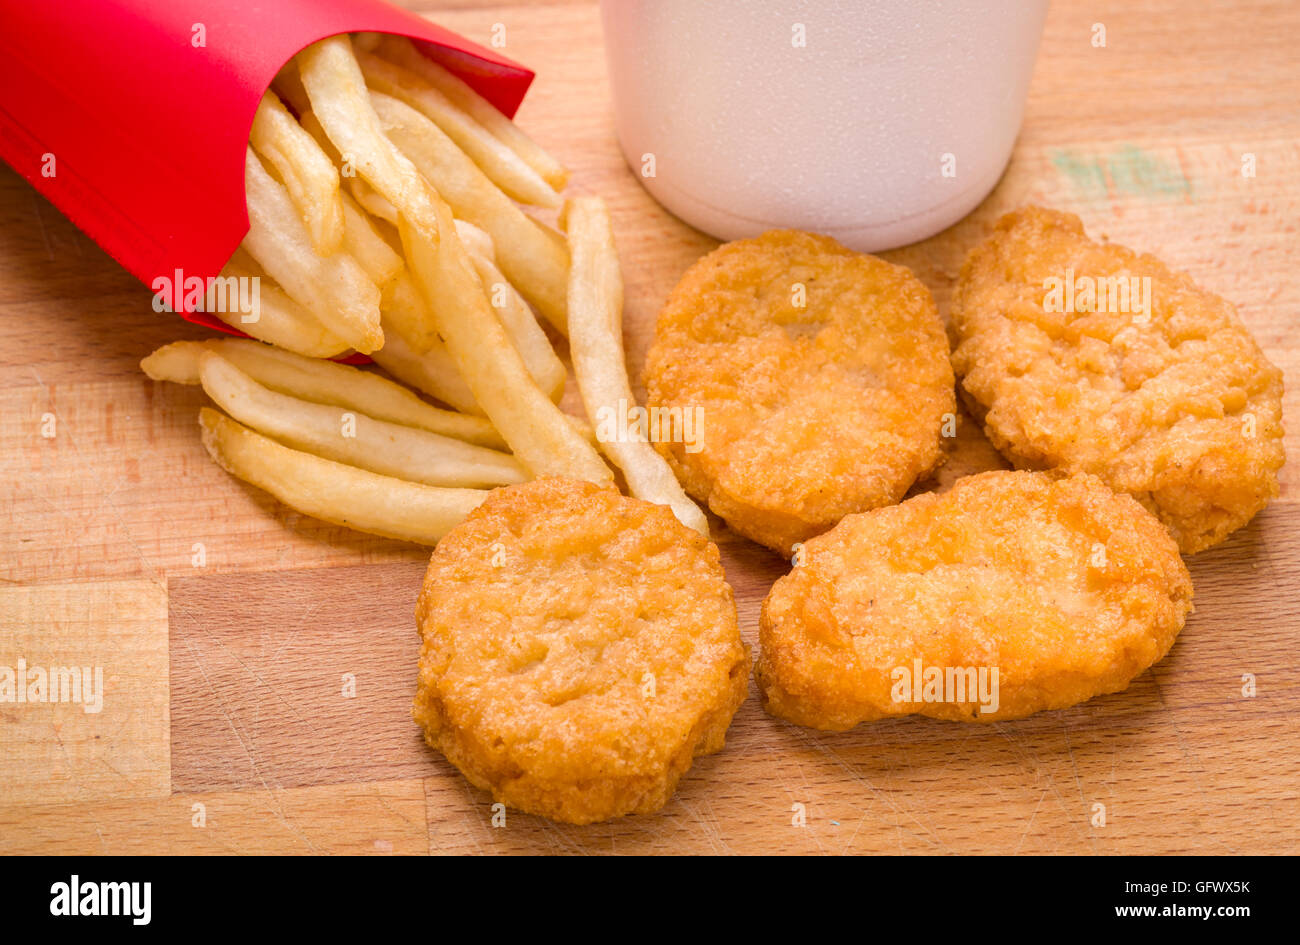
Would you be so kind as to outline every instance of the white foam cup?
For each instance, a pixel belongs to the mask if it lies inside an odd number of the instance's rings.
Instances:
[[[682,220],[722,240],[751,236],[779,226],[830,234],[855,250],[877,251],[929,237],[969,213],[993,188],[1007,164],[1017,137],[1048,0],[727,0],[602,0],[602,12],[618,139],[628,164],[654,198]]]

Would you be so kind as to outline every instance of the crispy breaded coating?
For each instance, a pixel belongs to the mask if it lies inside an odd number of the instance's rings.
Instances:
[[[995,446],[1018,468],[1090,472],[1137,499],[1165,524],[1185,554],[1209,548],[1245,524],[1278,494],[1277,473],[1284,463],[1281,371],[1268,361],[1231,305],[1152,256],[1089,240],[1077,216],[1030,206],[1002,217],[992,236],[975,248],[964,262],[950,316],[957,343],[952,358],[966,400]]]
[[[1125,689],[1132,679],[1167,654],[1193,605],[1191,579],[1171,537],[1141,505],[1089,475],[996,471],[963,478],[946,494],[921,494],[899,505],[847,517],[831,531],[804,544],[795,568],[776,583],[762,606],[756,675],[767,711],[796,724],[842,731],[864,721],[909,714],[976,722],[1013,719]]]
[[[749,658],[738,631],[736,608],[714,544],[676,520],[671,510],[584,482],[551,478],[496,490],[436,546],[416,609],[423,642],[413,714],[429,742],[472,782],[509,806],[567,823],[586,823],[661,809],[696,756],[721,750],[728,725],[747,692]]]
[[[940,429],[956,410],[946,337],[930,292],[908,269],[847,250],[831,238],[794,231],[771,231],[757,238],[728,243],[694,263],[674,289],[659,316],[644,375],[650,410],[696,411],[700,432],[695,444],[660,436],[657,443],[690,494],[704,502],[738,533],[788,555],[794,544],[827,529],[845,515],[899,501],[913,482],[930,474],[945,458]]]

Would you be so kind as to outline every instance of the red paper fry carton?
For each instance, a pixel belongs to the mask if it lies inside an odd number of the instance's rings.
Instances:
[[[319,39],[346,32],[387,32],[412,37],[427,54],[464,79],[505,114],[512,117],[533,78],[533,72],[409,12],[373,0],[0,0],[0,156],[119,262],[191,321],[238,335],[214,316],[193,311],[194,289],[216,276],[248,230],[244,190],[245,147],[258,102],[280,68],[299,51]]]

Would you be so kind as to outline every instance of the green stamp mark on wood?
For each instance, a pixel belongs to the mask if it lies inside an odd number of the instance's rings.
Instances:
[[[1147,198],[1186,200],[1192,196],[1192,186],[1177,163],[1171,163],[1160,156],[1131,145],[1127,145],[1108,154],[1097,155],[1069,149],[1053,150],[1051,160],[1056,169],[1069,179],[1077,192],[1090,201],[1100,201],[1119,195],[1129,195]]]

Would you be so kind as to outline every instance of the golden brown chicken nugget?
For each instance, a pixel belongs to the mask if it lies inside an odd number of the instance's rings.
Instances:
[[[1281,372],[1265,357],[1231,305],[1152,256],[1089,240],[1077,216],[1029,206],[1000,219],[992,236],[972,251],[964,264],[953,301],[952,323],[958,342],[952,358],[966,398],[991,440],[1018,468],[1093,472],[1114,488],[1134,496],[1166,525],[1186,554],[1215,545],[1247,522],[1278,494],[1277,473],[1284,463]]]
[[[739,636],[735,603],[713,544],[676,520],[670,508],[626,497],[613,490],[577,480],[543,479],[495,491],[439,543],[431,559],[416,611],[423,642],[413,714],[429,744],[443,753],[472,783],[507,805],[559,821],[585,823],[662,808],[695,757],[722,749],[726,728],[747,691],[749,658]]]
[[[846,730],[860,722],[908,714],[977,722],[1013,719],[1125,689],[1131,680],[1167,653],[1191,609],[1192,585],[1175,543],[1157,520],[1138,503],[1089,475],[997,471],[961,478],[948,493],[919,495],[899,505],[848,517],[829,532],[804,544],[793,570],[777,582],[762,606],[757,677],[767,711],[789,721],[819,729]]]
[[[795,231],[771,231],[759,237],[725,244],[692,265],[660,312],[644,375],[651,418],[664,417],[656,443],[688,490],[741,534],[788,555],[795,543],[826,530],[845,515],[897,502],[917,479],[929,475],[944,459],[942,430],[955,428],[955,398],[946,337],[930,292],[908,269],[847,250],[831,238]],[[682,424],[687,437],[663,432],[673,422]]]

